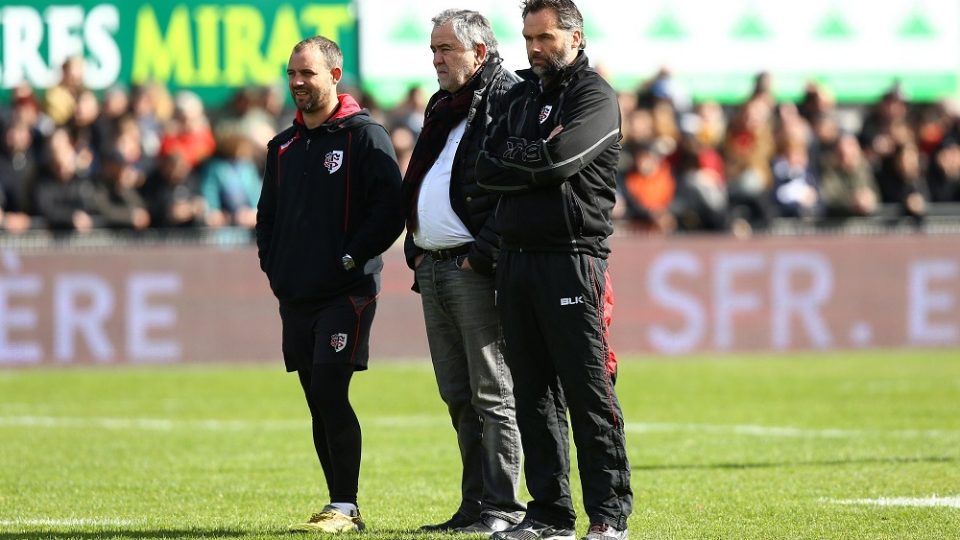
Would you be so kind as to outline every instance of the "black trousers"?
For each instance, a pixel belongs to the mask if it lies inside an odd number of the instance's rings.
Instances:
[[[555,526],[573,527],[575,522],[569,483],[570,464],[567,419],[568,411],[577,452],[585,509],[592,523],[605,523],[623,530],[633,507],[629,465],[627,460],[622,412],[614,390],[613,375],[607,368],[609,349],[604,330],[603,306],[606,260],[584,254],[517,251],[506,249],[501,254],[497,269],[497,301],[505,338],[505,358],[513,376],[518,425],[525,457],[524,467],[527,487],[533,499],[528,506],[527,517]]]
[[[297,372],[311,413],[314,446],[326,481],[331,503],[357,503],[358,486],[361,462],[362,437],[361,426],[349,400],[349,386],[355,370],[354,366],[343,364],[318,364],[310,368],[302,368]]]
[[[282,346],[287,371],[297,371],[311,414],[314,446],[328,486],[331,502],[356,503],[361,461],[362,436],[360,424],[349,400],[349,387],[354,371],[366,370],[369,353],[369,335],[376,307],[376,296],[341,296],[328,301],[302,305],[280,305],[283,328]]]

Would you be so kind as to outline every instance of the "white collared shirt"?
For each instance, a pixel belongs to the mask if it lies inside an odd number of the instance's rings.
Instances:
[[[417,220],[418,228],[413,232],[414,243],[422,249],[429,250],[448,249],[473,241],[473,236],[454,211],[450,201],[450,185],[453,162],[466,126],[466,120],[463,120],[450,131],[446,144],[434,163],[425,175],[420,188],[417,206]]]

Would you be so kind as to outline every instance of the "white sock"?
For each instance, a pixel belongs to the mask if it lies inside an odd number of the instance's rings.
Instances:
[[[359,513],[357,505],[350,503],[331,503],[327,506],[334,508],[344,514],[348,516],[353,517],[357,516]]]

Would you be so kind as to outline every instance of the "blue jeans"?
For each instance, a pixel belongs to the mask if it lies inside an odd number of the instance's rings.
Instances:
[[[430,351],[440,394],[448,409],[458,440],[463,467],[461,488],[462,500],[459,512],[470,518],[478,518],[483,512],[514,522],[518,522],[525,507],[517,498],[521,463],[521,445],[516,420],[511,376],[503,357],[499,321],[494,302],[494,279],[468,270],[459,270],[454,260],[436,261],[426,254],[415,272],[419,284]]]

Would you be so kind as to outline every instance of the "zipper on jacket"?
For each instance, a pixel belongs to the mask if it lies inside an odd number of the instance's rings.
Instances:
[[[562,211],[570,238],[570,242],[574,247],[574,252],[579,253],[579,249],[577,243],[578,234],[574,230],[574,222],[571,220],[576,218],[576,215],[570,215],[575,212],[573,206],[577,204],[576,200],[569,182],[564,181],[561,185],[561,197]]]
[[[309,136],[306,138],[306,142],[305,153],[307,158],[309,159],[309,155],[311,139]],[[307,171],[308,167],[304,167],[303,177],[309,176]]]

